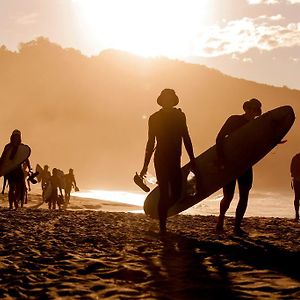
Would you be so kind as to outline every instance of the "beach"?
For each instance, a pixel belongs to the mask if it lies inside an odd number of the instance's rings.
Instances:
[[[300,224],[288,218],[275,218],[253,217],[245,218],[243,227],[250,235],[243,237],[233,235],[233,217],[228,217],[226,223],[226,232],[220,235],[215,233],[216,216],[179,215],[168,219],[168,232],[164,235],[159,235],[157,222],[142,214],[124,212],[133,208],[124,204],[100,202],[96,200],[71,198],[73,209],[49,211],[44,204],[34,209],[40,201],[39,195],[30,196],[27,208],[8,210],[5,198],[1,197],[0,222],[0,297],[6,299],[271,299],[300,299]]]

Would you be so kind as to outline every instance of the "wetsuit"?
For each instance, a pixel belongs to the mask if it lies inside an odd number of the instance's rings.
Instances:
[[[292,183],[295,197],[294,200],[294,204],[296,216],[297,221],[299,218],[299,211],[300,191],[300,153],[297,153],[292,159],[290,168],[292,179]]]
[[[65,180],[65,198],[67,203],[69,203],[71,190],[72,190],[73,183],[74,183],[76,187],[76,183],[74,174],[71,174],[69,173],[64,176]]]
[[[234,195],[235,185],[236,187],[236,181],[238,182],[239,192],[240,196],[236,212],[236,225],[239,226],[243,217],[247,207],[248,199],[249,192],[252,186],[253,180],[253,174],[252,167],[251,167],[241,175],[223,187],[223,193],[224,197],[221,203],[221,209],[220,214],[224,215],[229,207]],[[223,144],[225,140],[226,136],[228,136],[236,130],[248,123],[250,121],[243,115],[231,115],[227,120],[221,129],[217,137],[216,142],[216,148],[218,156],[222,159],[224,159]]]
[[[184,137],[190,140],[185,115],[180,109],[172,108],[167,109],[163,108],[149,117],[149,136],[146,151],[150,152],[154,150],[154,143],[156,139],[156,145],[154,157],[154,164],[160,192],[160,198],[158,208],[159,217],[161,226],[164,227],[166,221],[168,209],[177,201],[181,194],[181,165],[182,143]]]
[[[9,207],[13,209],[13,204],[14,205],[16,209],[20,200],[22,205],[25,195],[25,188],[26,190],[24,173],[21,165],[20,165],[15,168],[15,169],[8,173],[5,176],[8,182],[9,188]],[[3,157],[5,157],[10,149],[13,148],[13,149],[10,154],[10,158],[13,159],[17,151],[18,147],[18,145],[13,145],[10,143],[5,146],[2,156]]]

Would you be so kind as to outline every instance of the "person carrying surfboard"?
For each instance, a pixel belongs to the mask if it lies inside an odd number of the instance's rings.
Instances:
[[[300,153],[297,153],[292,159],[290,168],[292,179],[292,187],[294,191],[294,199],[295,217],[295,221],[299,221],[299,211],[300,191]]]
[[[51,193],[51,194],[48,200],[48,208],[51,209],[56,209],[56,204],[57,204],[59,209],[61,209],[61,207],[64,197],[63,198],[61,179],[60,181],[59,175],[59,171],[57,168],[53,168],[52,172],[52,176],[50,177]],[[58,189],[60,193],[59,195],[58,193]]]
[[[242,235],[246,233],[241,228],[241,223],[247,208],[249,192],[252,186],[253,178],[253,174],[252,167],[251,167],[241,175],[223,187],[223,198],[220,203],[220,212],[216,228],[217,232],[223,232],[225,215],[229,207],[234,195],[235,186],[237,180],[239,189],[239,199],[236,211],[234,232],[238,235]],[[262,104],[258,99],[253,98],[243,103],[243,109],[245,113],[241,115],[233,115],[229,117],[222,127],[217,136],[216,141],[216,149],[220,164],[223,168],[226,158],[224,155],[223,146],[226,137],[228,136],[236,130],[255,118],[255,117],[260,116],[262,112],[261,108]]]
[[[25,184],[25,179],[22,164],[20,164],[13,170],[5,175],[8,182],[9,190],[8,194],[9,206],[10,209],[17,209],[19,205],[19,202],[21,202],[21,206],[23,205],[24,201],[26,185]],[[12,160],[16,154],[18,149],[19,145],[21,145],[21,134],[20,130],[16,129],[12,133],[10,139],[10,143],[6,145],[4,149],[0,159],[0,163],[8,154],[10,151],[10,159]],[[30,162],[28,158],[24,161],[24,163],[30,171],[31,169]]]
[[[195,169],[194,155],[193,148],[186,121],[186,116],[180,109],[174,107],[180,102],[178,97],[173,89],[163,89],[156,102],[163,108],[150,116],[148,124],[148,139],[146,147],[144,164],[139,176],[143,177],[147,172],[148,166],[154,151],[154,165],[160,193],[160,198],[158,204],[158,211],[160,226],[160,230],[163,234],[166,230],[167,211],[180,197],[182,185],[181,170],[182,141],[183,141],[191,162],[191,167]]]

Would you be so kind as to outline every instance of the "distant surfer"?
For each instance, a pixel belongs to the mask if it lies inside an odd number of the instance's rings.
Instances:
[[[239,189],[239,201],[236,210],[234,233],[238,235],[242,235],[246,233],[241,228],[241,223],[247,208],[249,192],[252,186],[253,180],[253,174],[252,167],[251,167],[237,178],[233,180],[225,186],[223,188],[223,198],[220,204],[220,212],[216,228],[217,232],[222,232],[224,229],[224,221],[225,215],[229,207],[234,195],[235,186],[237,180]],[[245,113],[241,115],[234,115],[230,116],[222,127],[216,138],[216,146],[217,154],[222,167],[226,161],[223,146],[225,139],[236,130],[243,126],[256,117],[261,115],[262,111],[261,109],[262,103],[258,100],[254,98],[243,103],[243,109]]]
[[[191,140],[186,122],[186,116],[180,109],[174,107],[180,102],[178,97],[173,89],[163,89],[156,102],[163,108],[150,116],[148,124],[148,139],[146,147],[144,164],[139,176],[143,177],[147,172],[148,166],[155,149],[154,160],[154,165],[160,193],[160,197],[158,205],[158,212],[160,224],[160,232],[166,232],[166,222],[168,209],[180,198],[182,185],[181,166],[182,142],[183,141],[191,162],[191,167],[195,168],[194,154]]]
[[[295,221],[299,221],[299,211],[300,191],[300,153],[297,153],[292,159],[290,168],[292,180],[292,187],[294,191],[294,199],[295,217]]]
[[[7,186],[7,178],[5,174],[3,177],[3,184],[1,194],[4,195],[6,186]]]
[[[61,181],[59,177],[59,172],[57,168],[53,168],[52,173],[52,177],[51,175],[49,184],[51,185],[51,194],[48,200],[48,205],[49,209],[56,209],[56,204],[57,204],[60,210],[62,203],[63,205],[63,199],[62,186]],[[58,189],[60,193],[59,195],[58,193]]]
[[[41,176],[41,181],[42,195],[43,203],[46,199],[45,198],[45,193],[48,186],[50,182],[51,176],[51,174],[49,170],[49,166],[48,165],[44,165],[43,169],[40,176]]]
[[[8,194],[9,206],[10,209],[16,208],[17,210],[19,202],[21,202],[21,206],[23,206],[26,189],[25,178],[22,165],[21,164],[14,169],[14,170],[10,172],[5,176],[8,182],[9,190]],[[10,155],[10,159],[13,159],[17,152],[18,147],[21,143],[21,132],[17,129],[12,132],[10,139],[10,143],[6,145],[1,156],[0,161],[2,161],[9,151],[12,150]],[[27,158],[24,163],[29,170],[31,170],[30,163],[29,159]]]
[[[69,173],[64,175],[65,183],[65,201],[67,206],[69,204],[70,196],[70,194],[73,187],[75,191],[79,191],[78,187],[77,186],[75,178],[73,169],[71,167],[69,170]]]

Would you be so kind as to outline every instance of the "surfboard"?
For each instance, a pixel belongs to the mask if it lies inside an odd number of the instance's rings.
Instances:
[[[182,192],[178,201],[168,210],[168,216],[173,216],[191,207],[212,194],[234,179],[242,174],[248,169],[259,161],[273,149],[282,139],[293,125],[295,118],[294,112],[291,106],[281,106],[265,113],[238,129],[225,139],[224,146],[224,150],[225,158],[224,167],[221,166],[218,159],[215,145],[200,155],[196,157],[197,173],[194,178],[187,180],[190,171],[189,163],[182,168]],[[147,215],[152,218],[158,219],[158,213],[157,208],[160,195],[158,185],[147,196],[144,203],[144,210]],[[197,194],[194,188],[197,182]]]
[[[29,146],[24,144],[20,144],[13,159],[10,159],[10,156],[12,149],[9,149],[7,153],[2,158],[0,164],[0,176],[3,176],[7,174],[15,169],[20,165],[30,156],[31,152],[31,150]]]
[[[36,166],[36,172],[40,173],[36,176],[36,177],[39,183],[40,182],[41,182],[42,179],[43,169],[38,163]]]
[[[50,180],[47,184],[47,185],[42,195],[43,201],[48,202],[48,201],[52,194],[52,186]]]

